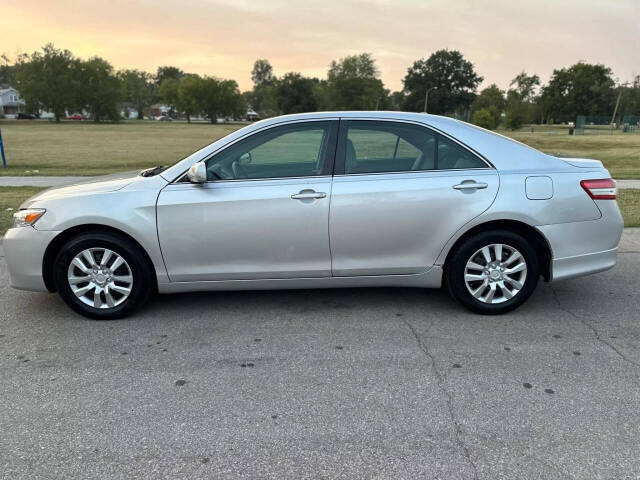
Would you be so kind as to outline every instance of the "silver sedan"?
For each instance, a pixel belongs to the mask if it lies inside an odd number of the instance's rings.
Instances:
[[[616,201],[616,184],[598,160],[560,158],[547,155],[502,136],[453,119],[423,114],[388,112],[328,112],[277,117],[252,124],[213,143],[169,167],[99,178],[91,182],[48,190],[23,203],[4,239],[4,250],[14,288],[59,293],[71,308],[93,319],[121,318],[146,302],[153,294],[206,290],[359,287],[371,286],[438,287],[445,285],[453,297],[470,310],[485,314],[505,313],[519,306],[532,294],[540,277],[550,282],[602,271],[614,266],[623,223]]]

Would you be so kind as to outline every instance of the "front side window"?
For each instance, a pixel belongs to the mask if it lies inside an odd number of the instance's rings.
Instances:
[[[233,145],[206,161],[208,180],[232,180],[316,176],[330,173],[333,159],[333,148],[329,147],[334,143],[335,130],[334,121],[314,121],[290,124],[271,128],[255,134]]]
[[[413,171],[431,170],[435,168],[436,134],[425,128],[415,125],[404,123],[384,121],[347,121],[346,126],[346,133],[344,155],[345,173],[350,174]]]

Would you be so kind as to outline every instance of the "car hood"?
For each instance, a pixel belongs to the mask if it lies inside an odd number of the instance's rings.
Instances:
[[[139,171],[126,172],[95,177],[68,185],[47,189],[28,199],[22,204],[20,208],[27,208],[39,201],[71,196],[99,193],[111,192],[119,190],[134,182],[144,178],[139,176]]]

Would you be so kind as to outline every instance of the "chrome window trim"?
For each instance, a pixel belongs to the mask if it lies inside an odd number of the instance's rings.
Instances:
[[[355,173],[335,174],[332,176],[336,178],[341,177],[360,176],[377,175],[385,175],[406,174],[411,173],[411,174],[436,172],[466,172],[470,171],[477,172],[493,172],[497,170],[491,167],[487,167],[483,167],[460,169],[439,169],[417,170],[387,171],[389,172],[373,172]]]
[[[334,175],[323,175],[319,176],[308,176],[286,177],[274,177],[250,179],[224,179],[204,182],[200,183],[184,182],[174,182],[167,184],[166,188],[174,186],[188,186],[198,188],[204,188],[209,185],[220,185],[252,182],[277,181],[293,181],[290,183],[295,183],[296,180],[302,180],[304,179],[313,181],[314,180],[331,180]]]
[[[340,117],[329,117],[325,118],[302,119],[285,121],[275,123],[246,134],[236,139],[201,159],[197,162],[206,162],[214,156],[222,152],[240,141],[257,134],[273,128],[301,123],[320,122],[328,122],[339,121]],[[319,176],[303,176],[301,177],[275,177],[256,179],[222,179],[204,182],[199,184],[200,185],[211,183],[230,182],[245,181],[249,180],[254,181],[293,178],[319,178]],[[181,181],[186,175],[189,169],[187,169],[168,184],[183,183],[192,183],[190,182],[183,182]]]

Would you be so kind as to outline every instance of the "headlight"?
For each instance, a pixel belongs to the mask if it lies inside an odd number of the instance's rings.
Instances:
[[[45,209],[23,209],[25,210],[20,210],[13,215],[13,228],[19,227],[30,226],[34,224],[45,213]]]

